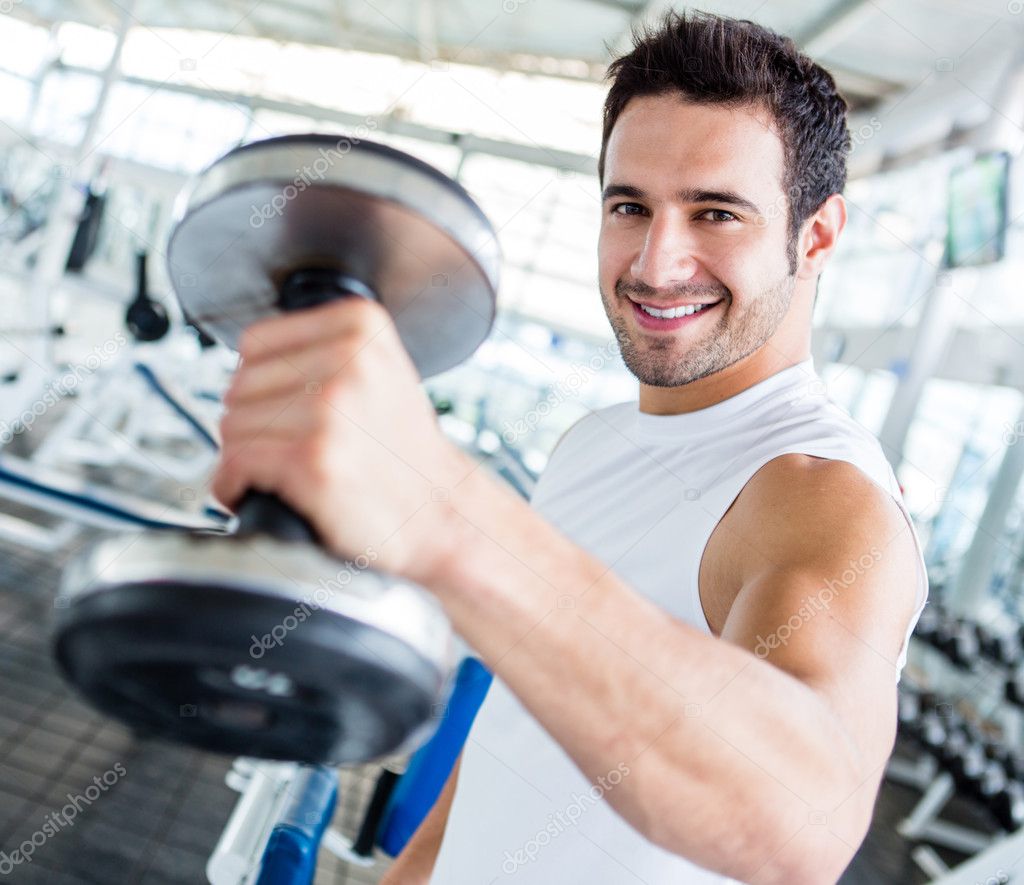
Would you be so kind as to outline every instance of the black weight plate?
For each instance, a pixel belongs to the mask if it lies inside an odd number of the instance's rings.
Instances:
[[[141,585],[128,584],[73,600],[56,615],[55,654],[64,674],[97,708],[145,732],[220,753],[322,764],[362,762],[392,753],[424,722],[428,722],[445,675],[398,638],[326,609],[313,610],[278,642],[258,643],[271,626],[296,616],[296,601],[233,590],[153,583]]]

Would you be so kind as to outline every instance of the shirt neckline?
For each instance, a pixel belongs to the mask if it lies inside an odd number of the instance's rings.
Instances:
[[[639,400],[632,404],[635,428],[643,435],[660,437],[667,436],[676,436],[684,432],[705,431],[717,428],[765,397],[800,381],[808,382],[818,379],[813,363],[813,356],[787,367],[731,397],[699,410],[671,415],[656,415],[639,411]]]

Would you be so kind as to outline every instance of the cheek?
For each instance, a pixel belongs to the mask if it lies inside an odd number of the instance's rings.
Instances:
[[[759,240],[745,239],[741,242],[723,242],[711,245],[706,253],[706,269],[718,282],[732,293],[734,303],[740,306],[783,275],[788,265],[784,253],[784,246],[777,247],[763,238]]]
[[[598,240],[597,256],[599,280],[603,289],[609,293],[613,291],[615,282],[623,275],[628,267],[629,261],[621,239],[610,236],[602,232]]]

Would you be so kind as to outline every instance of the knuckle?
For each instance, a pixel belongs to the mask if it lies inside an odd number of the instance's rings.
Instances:
[[[222,396],[222,404],[225,408],[229,409],[238,402],[240,396],[239,389],[242,385],[243,374],[242,376],[243,369],[239,369],[225,390]],[[226,411],[223,416],[225,419],[228,413]]]
[[[335,340],[332,346],[331,360],[335,371],[322,381],[324,389],[332,395],[338,395],[344,392],[346,385],[355,379],[362,378],[368,371],[366,364],[368,356],[364,340],[352,338]]]
[[[243,359],[252,358],[258,352],[260,343],[264,335],[261,323],[257,322],[249,325],[244,329],[238,339],[237,348],[238,353]]]
[[[235,470],[229,462],[223,462],[216,472],[212,477],[210,481],[210,489],[212,493],[217,499],[228,503],[226,498],[230,496],[232,489],[236,486],[235,475]]]
[[[238,343],[239,354],[244,360],[253,354],[253,349],[256,345],[256,334],[252,326],[247,326],[239,337],[239,345]]]
[[[369,299],[360,297],[347,299],[344,303],[348,316],[348,325],[352,331],[362,337],[374,334],[380,328],[382,321],[388,318],[386,310],[378,303]]]
[[[222,415],[219,422],[219,428],[223,441],[229,441],[233,439],[239,427],[239,419],[238,412],[234,410],[227,410]]]

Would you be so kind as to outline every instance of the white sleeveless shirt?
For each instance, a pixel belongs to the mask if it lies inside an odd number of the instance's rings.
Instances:
[[[661,417],[640,412],[637,402],[619,404],[590,413],[570,429],[556,449],[535,490],[530,504],[563,534],[610,567],[627,585],[691,626],[711,635],[698,594],[698,572],[704,548],[719,520],[753,474],[768,461],[790,452],[851,462],[894,498],[911,523],[896,480],[877,440],[829,399],[809,358],[774,375],[731,398],[699,411]],[[600,798],[604,791],[590,782],[499,678],[494,679],[465,743],[456,792],[430,885],[490,885],[507,881],[519,885],[721,885],[735,881],[702,868],[647,841]],[[906,660],[908,640],[927,597],[927,574],[915,532],[918,557],[918,603],[897,662],[897,679]]]

